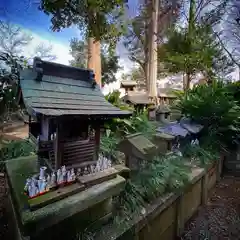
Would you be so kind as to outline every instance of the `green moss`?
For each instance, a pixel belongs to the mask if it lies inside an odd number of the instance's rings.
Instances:
[[[28,208],[28,200],[23,191],[26,178],[38,172],[37,161],[37,156],[30,156],[28,157],[23,157],[7,161],[6,163],[7,173],[9,178],[11,193],[14,200],[16,212],[19,216],[25,233],[30,235],[34,235],[56,224],[58,224],[65,220],[69,220],[77,214],[79,214],[110,197],[117,194],[124,189],[125,181],[122,177],[119,176],[111,180],[92,187],[82,192],[73,195],[43,207],[34,211],[30,211]],[[83,224],[80,221],[79,225]]]
[[[26,179],[34,174],[38,172],[37,167],[37,156],[35,155],[34,155],[26,157],[22,157],[6,161],[6,167],[8,176],[10,181],[11,189],[18,206],[18,208],[22,210],[26,208],[27,204],[27,197],[24,193],[24,187]]]

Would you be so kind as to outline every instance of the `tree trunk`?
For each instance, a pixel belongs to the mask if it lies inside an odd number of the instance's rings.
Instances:
[[[190,0],[190,3],[188,17],[188,30],[187,37],[190,41],[194,41],[193,33],[195,28],[195,24],[196,8],[196,0]],[[187,91],[190,87],[191,77],[191,73],[190,73],[188,68],[186,68],[186,73],[184,74],[183,83],[183,87],[184,91]]]
[[[149,61],[149,83],[148,90],[149,98],[153,100],[156,104],[157,102],[157,55],[157,32],[158,28],[157,24],[158,20],[158,16],[159,0],[152,0],[152,5],[151,24],[151,32],[150,37],[151,35],[151,40],[149,48],[150,52]]]
[[[101,45],[100,41],[95,41],[95,68],[95,78],[97,83],[100,87],[100,89],[102,84],[101,79]]]
[[[196,11],[195,13],[196,9],[196,0],[190,0],[189,14],[188,27],[188,34],[191,38],[192,36],[192,32],[194,31],[195,25],[195,17],[196,13],[195,15]]]
[[[149,48],[151,40],[151,25],[152,27],[151,21],[151,17],[152,9],[151,0],[145,0],[145,28],[144,32],[145,36],[145,64],[144,69],[146,81],[146,91],[148,91],[149,83],[149,52],[150,54]]]
[[[87,68],[93,70],[95,73],[95,49],[94,38],[90,37],[89,39],[88,37],[88,57]]]
[[[95,79],[98,85],[101,87],[101,45],[100,41],[93,40],[95,39],[91,37],[91,38],[88,39],[88,62],[87,66],[89,70],[90,69],[93,70],[95,75]]]

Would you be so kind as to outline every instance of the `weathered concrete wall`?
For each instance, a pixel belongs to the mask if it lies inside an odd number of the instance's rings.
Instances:
[[[206,170],[200,168],[196,168],[192,170],[190,185],[180,194],[170,194],[167,196],[157,199],[152,205],[148,207],[145,215],[137,218],[131,223],[129,225],[129,229],[122,232],[118,232],[117,237],[116,234],[117,230],[111,227],[112,229],[108,231],[106,226],[106,231],[108,234],[104,236],[97,236],[95,240],[106,240],[110,239],[125,240],[131,239],[138,240],[144,240],[148,239],[155,240],[161,239],[162,240],[174,240],[176,237],[181,235],[184,229],[184,226],[197,211],[200,206],[206,204],[208,193],[215,185],[221,173],[222,166],[222,161],[221,161],[213,166],[211,166]]]

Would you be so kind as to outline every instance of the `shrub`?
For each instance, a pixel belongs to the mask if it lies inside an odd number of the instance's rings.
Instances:
[[[15,141],[11,141],[7,143],[4,144],[0,152],[0,156],[2,161],[20,157],[23,156],[28,156],[35,153],[35,146],[28,141],[24,140],[17,140]]]
[[[237,142],[239,138],[240,128],[239,130],[240,123],[239,119],[240,115],[240,109],[235,100],[232,93],[227,86],[220,82],[215,82],[211,85],[202,85],[195,87],[191,90],[187,91],[184,95],[179,95],[179,100],[176,106],[184,115],[201,124],[205,127],[202,132],[202,136],[204,139],[204,141],[209,143],[214,144],[223,148],[236,146],[236,142]]]

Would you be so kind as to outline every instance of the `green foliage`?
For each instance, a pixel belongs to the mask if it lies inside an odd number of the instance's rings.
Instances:
[[[101,65],[102,83],[104,84],[108,84],[116,81],[116,74],[119,69],[120,69],[119,62],[119,57],[117,56],[116,55],[114,50],[112,46],[108,44],[102,44],[101,47]],[[85,68],[87,67],[87,63],[88,47],[85,41],[79,40],[77,38],[73,38],[70,42],[70,54],[71,54],[73,58],[74,59],[70,61],[70,65],[75,66],[73,67]]]
[[[188,29],[174,30],[171,32],[168,41],[159,52],[159,57],[164,61],[168,68],[170,72],[177,73],[182,72],[190,74],[191,76],[199,72],[201,72],[209,76],[221,76],[225,74],[229,74],[233,70],[233,65],[226,55],[221,45],[217,40],[210,26],[196,26],[191,35],[188,34]]]
[[[144,210],[145,206],[153,200],[165,193],[170,192],[174,192],[178,191],[188,183],[189,179],[190,167],[184,164],[184,159],[180,157],[173,155],[167,155],[169,156],[156,157],[149,163],[146,162],[138,172],[132,179],[127,182],[125,190],[119,198],[120,214],[115,220],[119,223],[125,224],[123,223],[127,220],[130,220],[134,213],[140,213]]]
[[[202,136],[206,141],[219,146],[224,147],[228,146],[230,147],[235,145],[235,141],[239,140],[240,127],[239,116],[239,107],[233,97],[233,95],[223,83],[219,82],[214,82],[211,86],[205,85],[198,86],[193,88],[192,90],[188,90],[184,95],[180,96],[176,107],[181,110],[184,115],[203,125],[204,129],[202,132]]]
[[[73,58],[70,62],[69,61],[70,65],[75,67],[82,68],[86,68],[87,66],[87,46],[84,41],[79,40],[76,38],[72,38],[70,42],[70,53]]]
[[[124,103],[120,97],[121,93],[120,91],[116,90],[112,92],[111,92],[105,96],[105,99],[110,103],[116,107],[120,108],[122,110],[133,110],[130,106]]]
[[[25,140],[15,140],[17,141],[6,142],[8,143],[3,143],[3,145],[0,152],[1,157],[0,155],[1,160],[7,160],[24,156],[28,156],[34,154],[35,152],[35,147],[29,142]]]
[[[100,148],[100,152],[105,156],[111,157],[110,158],[114,161],[116,158],[117,160],[117,146],[120,140],[116,135],[111,132],[110,133],[109,135],[105,134],[101,136]]]
[[[70,1],[60,0],[54,1],[46,0],[42,0],[41,3],[40,10],[44,11],[46,14],[51,15],[52,29],[58,31],[63,28],[66,28],[74,24],[76,24],[81,29],[86,31],[88,37],[93,37],[98,40],[104,39],[107,40],[113,44],[116,44],[115,40],[118,39],[124,29],[123,19],[124,13],[124,9],[126,5],[127,1],[125,0],[114,0],[110,1],[100,0],[74,0]]]
[[[236,81],[238,82],[235,82],[227,84],[227,86],[226,86],[229,91],[230,92],[232,93],[235,101],[237,101],[238,105],[240,105],[240,81]]]
[[[19,82],[19,71],[23,69],[23,68],[27,66],[26,59],[23,57],[12,56],[12,55],[5,52],[0,52],[0,64],[2,64],[2,68],[0,70],[0,115],[1,115],[0,119],[1,122],[6,121],[8,120],[9,114],[10,112],[15,111],[18,107],[15,98],[17,94],[17,90]]]
[[[189,159],[191,163],[195,164],[198,166],[203,167],[207,167],[212,163],[218,159],[219,159],[219,154],[217,154],[217,151],[212,150],[214,149],[207,149],[210,147],[208,146],[204,148],[198,145],[192,145],[188,144],[190,145],[185,146],[184,150],[182,151],[185,158]]]

